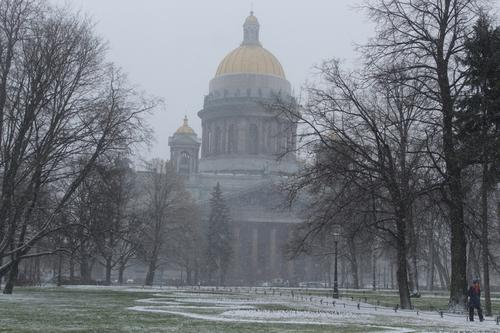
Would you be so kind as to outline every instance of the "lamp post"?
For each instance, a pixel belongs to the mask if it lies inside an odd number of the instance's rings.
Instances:
[[[334,273],[333,294],[333,298],[339,298],[338,281],[338,242],[340,234],[340,226],[338,225],[334,225],[332,235],[334,243]]]

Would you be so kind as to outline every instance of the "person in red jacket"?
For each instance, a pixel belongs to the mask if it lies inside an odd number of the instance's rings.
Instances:
[[[474,309],[477,309],[479,319],[480,319],[481,323],[484,319],[482,312],[480,301],[480,287],[479,280],[475,279],[469,289],[468,294],[469,300],[468,304],[469,310],[469,319],[470,321],[474,321]]]

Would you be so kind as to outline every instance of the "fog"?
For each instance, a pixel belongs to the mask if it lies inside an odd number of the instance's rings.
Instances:
[[[224,56],[239,45],[242,39],[242,25],[252,6],[251,1],[219,0],[208,1],[194,0],[181,1],[149,0],[145,1],[127,0],[51,0],[55,3],[64,4],[91,17],[96,24],[96,31],[109,45],[109,58],[129,74],[129,79],[143,91],[161,98],[165,101],[165,107],[151,116],[150,121],[155,133],[155,141],[149,151],[139,153],[144,158],[169,158],[168,137],[181,125],[183,116],[187,115],[193,128],[201,136],[201,123],[196,113],[203,107],[203,96],[208,92],[208,82],[214,76],[217,66]],[[314,66],[324,59],[339,58],[347,62],[356,61],[355,45],[366,41],[373,32],[364,12],[355,6],[356,1],[344,0],[289,1],[285,0],[261,1],[253,1],[253,8],[261,26],[261,41],[264,47],[271,51],[280,61],[296,95],[300,95],[300,90],[305,81],[313,79]]]

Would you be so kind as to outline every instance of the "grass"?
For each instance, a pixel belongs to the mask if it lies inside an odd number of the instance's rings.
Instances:
[[[377,331],[372,327],[356,326],[352,325],[339,327],[334,326],[246,323],[219,322],[191,319],[180,316],[161,313],[149,313],[132,311],[126,308],[140,304],[136,300],[154,297],[155,292],[133,292],[122,290],[89,289],[51,288],[18,288],[13,296],[0,295],[0,332],[100,332],[171,332],[194,333],[258,333],[263,332],[276,333],[291,332],[318,333],[335,332],[356,333]],[[262,309],[275,310],[274,305],[261,305]],[[291,310],[288,306],[278,310]],[[196,313],[204,313],[207,311],[200,311]],[[165,298],[169,298],[167,293]]]
[[[264,323],[255,321],[249,322],[229,322],[223,313],[229,310],[246,309],[239,306],[252,305],[250,312],[257,311],[257,318],[268,318],[258,316],[275,312],[273,321],[280,320],[281,312],[297,312],[299,319],[302,312],[306,315],[312,312],[324,313],[324,308],[311,306],[318,303],[318,296],[330,302],[328,289],[294,290],[295,295],[308,300],[292,299],[287,295],[280,299],[287,302],[277,301],[269,291],[264,296],[262,288],[258,294],[245,292],[194,290],[184,292],[170,289],[165,290],[130,290],[115,288],[53,288],[17,288],[14,295],[0,295],[0,332],[105,332],[169,332],[192,333],[275,333],[296,332],[313,333],[339,332],[352,333],[375,332],[382,330],[380,326],[413,328],[417,332],[443,332],[438,315],[431,321],[420,321],[412,317],[401,317],[384,314],[371,316],[365,321],[353,317],[349,320],[340,319],[336,325],[303,325],[287,323]],[[369,302],[367,303],[393,306],[398,302],[398,295],[392,291],[349,291],[342,296]],[[424,294],[422,298],[414,299],[414,305],[420,309],[446,308],[448,297],[444,294]],[[142,312],[130,310],[132,306],[148,306],[158,310],[182,312],[203,319],[192,319],[182,315],[166,313]],[[496,297],[493,305],[496,311],[500,308]],[[147,303],[137,301],[151,298],[155,301]],[[289,294],[290,290],[281,290],[285,294]],[[312,296],[316,300],[312,302],[308,299]]]

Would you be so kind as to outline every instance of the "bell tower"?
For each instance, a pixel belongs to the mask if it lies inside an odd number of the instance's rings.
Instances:
[[[169,137],[170,155],[170,159],[174,164],[178,173],[183,176],[188,177],[198,172],[198,168],[200,141],[192,128],[188,124],[188,118],[186,116],[181,127],[175,132],[173,136]]]

